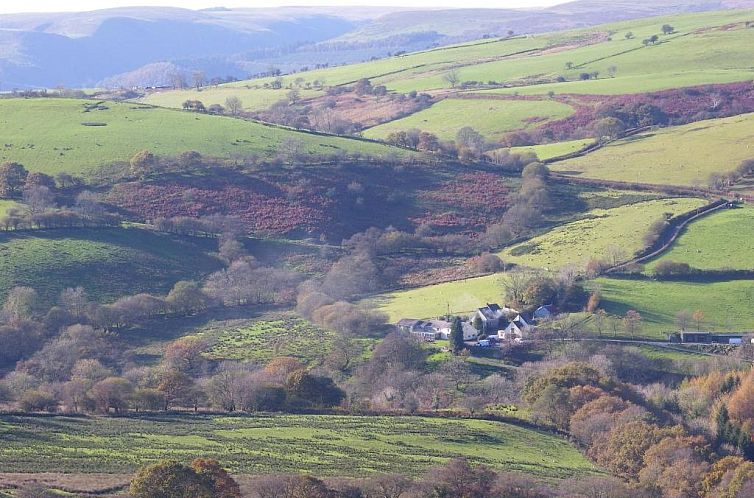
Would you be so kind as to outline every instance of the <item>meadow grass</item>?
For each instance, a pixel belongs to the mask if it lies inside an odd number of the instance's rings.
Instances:
[[[754,114],[744,114],[732,117],[701,121],[685,125],[654,130],[613,142],[605,147],[582,157],[554,163],[549,166],[554,171],[590,178],[646,183],[680,185],[704,185],[711,173],[732,171],[744,160],[754,157],[751,145],[754,141]]]
[[[568,264],[574,264],[581,270],[590,258],[605,259],[609,246],[619,246],[625,253],[624,258],[628,259],[635,253],[644,247],[643,237],[647,232],[651,224],[661,218],[667,213],[678,215],[702,206],[706,203],[703,199],[690,198],[673,198],[641,202],[611,209],[595,209],[588,212],[582,219],[558,226],[543,234],[504,250],[498,255],[505,261],[519,265],[550,270],[555,270]]]
[[[754,331],[754,317],[749,310],[749,304],[754,298],[754,281],[742,280],[715,282],[680,282],[603,278],[598,278],[594,283],[599,286],[601,297],[600,307],[612,315],[623,316],[630,309],[636,310],[642,315],[641,335],[665,339],[667,333],[676,331],[675,318],[678,312],[684,310],[702,310],[706,316],[701,328],[705,330],[726,331]]]
[[[399,155],[406,152],[387,146],[345,138],[320,136],[238,119],[153,107],[137,104],[105,102],[98,107],[94,101],[70,99],[41,99],[0,99],[0,127],[3,131],[3,146],[0,150],[0,161],[16,161],[22,163],[31,171],[40,171],[53,174],[62,171],[79,174],[86,174],[103,165],[120,161],[127,161],[138,151],[147,149],[159,155],[175,155],[188,150],[195,150],[203,154],[216,157],[275,156],[279,145],[286,139],[300,140],[304,151],[311,154],[327,154],[341,151],[380,154],[395,150]]]
[[[193,335],[205,339],[210,346],[204,356],[213,360],[241,360],[265,363],[276,357],[285,356],[296,358],[306,364],[321,363],[332,350],[336,340],[341,340],[334,331],[321,328],[292,313],[265,314],[258,319],[248,320],[228,326],[218,327],[214,325],[200,330]],[[368,338],[354,338],[353,343],[363,356],[376,341]]]
[[[599,76],[598,79],[583,80],[573,80],[503,89],[476,91],[481,94],[536,95],[547,95],[551,92],[556,95],[570,94],[585,95],[611,95],[636,94],[703,85],[732,83],[754,79],[754,71],[743,68],[731,70],[722,69],[673,71],[649,74],[618,75],[612,78],[606,75]]]
[[[460,314],[469,312],[487,303],[500,303],[504,292],[500,280],[503,274],[495,274],[487,276],[467,279],[432,285],[408,290],[391,292],[370,300],[373,305],[383,312],[388,314],[390,320],[394,322],[403,318],[431,318],[449,314]]]
[[[66,229],[26,232],[10,232],[0,234],[0,295],[5,295],[10,288],[21,285],[29,286],[37,290],[45,303],[54,304],[60,291],[68,287],[82,286],[93,300],[108,301],[121,296],[144,292],[166,293],[179,280],[199,279],[222,266],[220,261],[207,253],[216,250],[216,240],[183,238],[137,229],[115,229]]]
[[[573,113],[573,108],[560,102],[546,100],[536,101],[463,99],[444,99],[429,108],[400,119],[371,128],[362,134],[369,138],[384,139],[392,132],[416,128],[434,133],[441,139],[455,139],[457,133],[461,128],[470,126],[489,139],[499,139],[507,132],[538,125],[556,119],[565,118]]]
[[[307,473],[323,476],[365,476],[378,473],[396,473],[413,476],[420,475],[433,465],[440,464],[454,457],[465,457],[475,464],[485,464],[497,470],[519,471],[545,478],[559,478],[596,473],[597,469],[566,440],[553,434],[503,423],[473,420],[436,419],[419,417],[380,417],[292,415],[220,416],[188,415],[149,415],[117,418],[43,417],[0,415],[0,468],[7,472],[103,473],[128,473],[143,465],[165,459],[187,460],[199,457],[217,459],[234,474]]]
[[[507,149],[514,153],[524,153],[531,152],[535,154],[540,161],[562,156],[578,151],[595,141],[591,139],[579,139],[577,140],[559,142],[530,146],[514,147]]]
[[[671,261],[687,263],[695,269],[710,270],[732,269],[737,270],[754,270],[754,240],[751,235],[754,231],[754,207],[746,206],[741,208],[719,211],[698,220],[689,225],[669,250],[646,265],[647,269],[652,270],[660,261]]]
[[[187,100],[199,100],[207,107],[214,104],[225,106],[227,98],[236,97],[241,99],[244,110],[251,112],[264,110],[279,101],[287,99],[288,89],[277,89],[263,88],[251,82],[244,86],[237,86],[225,85],[200,89],[163,91],[151,93],[139,100],[147,104],[173,108],[181,108],[183,103]],[[300,98],[306,99],[323,95],[321,90],[299,89]]]
[[[569,80],[579,80],[579,74],[597,72],[606,76],[609,67],[616,66],[616,77],[603,80],[601,93],[631,93],[687,86],[704,83],[742,81],[754,78],[754,72],[747,62],[754,37],[754,30],[745,28],[742,23],[733,29],[715,29],[720,25],[751,20],[751,10],[725,13],[710,13],[701,15],[653,18],[594,27],[577,33],[611,33],[611,38],[581,46],[564,44],[568,49],[547,51],[515,58],[465,65],[457,70],[461,81],[495,81],[525,87],[527,92],[556,91],[554,86],[541,90],[531,84],[561,76]],[[447,87],[442,71],[430,70],[415,75],[403,74],[386,76],[381,82],[387,84],[388,88],[403,92],[411,90],[423,91]],[[660,36],[660,43],[654,46],[643,47],[642,39],[660,32],[660,27],[666,22],[676,27],[676,33]],[[575,37],[576,31],[543,35],[552,44]],[[636,36],[632,39],[626,39],[625,34],[630,31]],[[661,84],[652,82],[658,78],[665,81]],[[623,78],[632,78],[629,83],[622,83]],[[574,67],[568,71],[566,63],[571,63]],[[519,89],[496,91],[515,92]],[[703,75],[709,71],[708,78]]]

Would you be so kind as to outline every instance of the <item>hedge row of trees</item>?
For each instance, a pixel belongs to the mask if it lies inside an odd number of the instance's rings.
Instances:
[[[431,467],[421,478],[415,479],[396,474],[382,474],[358,480],[336,478],[324,480],[308,475],[274,475],[254,479],[245,487],[249,498],[434,498],[443,497],[466,498],[543,498],[608,496],[612,498],[632,498],[641,496],[615,478],[597,476],[566,479],[554,486],[517,473],[496,472],[485,466],[476,466],[464,459],[456,458],[444,464]],[[241,496],[238,484],[214,460],[193,460],[189,465],[167,461],[145,467],[139,470],[131,483],[130,491],[133,498],[176,498],[188,496],[226,498],[236,498]],[[166,483],[171,483],[170,490],[166,490]]]

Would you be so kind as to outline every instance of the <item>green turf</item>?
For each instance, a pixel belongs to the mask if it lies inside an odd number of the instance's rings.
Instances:
[[[668,252],[646,265],[650,270],[660,261],[673,261],[687,263],[694,268],[708,270],[732,269],[737,270],[754,270],[754,240],[751,235],[754,231],[754,208],[747,206],[742,208],[719,211],[694,222],[687,227]]]
[[[54,303],[59,292],[66,287],[83,286],[93,300],[106,301],[120,296],[142,292],[167,292],[177,280],[199,278],[222,267],[220,261],[206,253],[216,250],[216,241],[185,239],[138,229],[64,229],[58,230],[9,233],[0,234],[0,295],[4,295],[12,286],[23,285],[35,288],[47,303]]]
[[[710,173],[732,171],[744,160],[754,157],[751,145],[754,140],[754,113],[697,122],[682,126],[660,129],[619,140],[585,156],[551,164],[550,168],[555,171],[591,178],[658,184],[705,185]]]
[[[604,75],[595,80],[577,80],[520,87],[509,89],[497,89],[484,91],[478,93],[532,95],[547,95],[551,92],[557,95],[568,94],[595,95],[613,95],[646,93],[678,88],[712,84],[721,84],[738,82],[754,79],[754,71],[745,69],[732,70],[720,69],[700,70],[673,71],[650,74],[643,74],[625,75],[613,78]]]
[[[641,335],[662,338],[669,332],[676,331],[675,318],[680,310],[702,310],[706,316],[701,328],[708,330],[741,332],[754,330],[754,316],[750,313],[749,304],[754,298],[754,281],[743,280],[707,283],[675,282],[663,282],[643,280],[630,280],[601,278],[594,281],[599,287],[602,298],[600,306],[613,315],[624,316],[629,309],[637,310],[642,316]]]
[[[576,264],[581,270],[590,258],[605,259],[608,247],[612,245],[619,245],[625,252],[626,259],[644,247],[643,237],[647,232],[651,224],[661,218],[666,213],[678,215],[705,205],[706,201],[692,198],[674,198],[668,199],[646,201],[610,209],[595,209],[587,213],[584,218],[556,227],[544,234],[506,249],[499,254],[504,261],[526,266],[555,270],[567,264]]]
[[[141,100],[145,103],[166,107],[181,108],[183,103],[187,100],[199,100],[207,107],[215,103],[224,106],[228,97],[237,97],[241,99],[245,111],[261,111],[281,100],[287,100],[288,89],[267,89],[250,84],[243,86],[236,86],[226,85],[204,88],[200,90],[186,90],[162,91],[150,94]],[[309,98],[323,95],[322,91],[298,89],[300,98]]]
[[[180,416],[160,415],[125,418],[20,417],[5,415],[0,417],[0,468],[7,472],[129,473],[139,466],[166,458],[184,460],[200,457],[217,459],[236,474],[294,473],[305,472],[317,475],[360,476],[378,473],[397,473],[414,476],[422,474],[429,466],[442,463],[453,457],[466,457],[474,463],[486,464],[497,470],[520,471],[547,478],[560,478],[597,472],[594,466],[563,438],[547,433],[498,422],[410,417],[384,417],[285,415],[236,417],[222,416]]]
[[[322,329],[303,319],[292,314],[266,315],[262,319],[245,321],[231,327],[211,327],[198,331],[196,335],[204,338],[211,344],[206,357],[215,360],[229,359],[238,360],[248,360],[264,363],[276,357],[287,356],[296,358],[307,364],[319,363],[326,358],[338,337],[333,331]],[[362,350],[366,350],[374,341],[367,339],[358,339],[355,344]]]
[[[515,147],[507,149],[514,153],[521,153],[532,152],[536,154],[539,160],[545,160],[566,155],[580,150],[595,141],[588,138],[584,140],[577,140],[521,147]]]
[[[128,161],[138,150],[147,149],[159,155],[176,155],[189,149],[211,156],[238,157],[253,155],[274,156],[280,143],[287,138],[301,141],[305,152],[325,154],[341,151],[381,154],[391,151],[403,152],[383,145],[343,138],[319,136],[236,119],[126,103],[104,103],[105,109],[84,112],[94,102],[74,99],[0,99],[0,127],[3,131],[3,147],[0,151],[0,161],[18,161],[32,171],[87,173],[102,165],[118,161]],[[86,126],[81,123],[102,124],[106,126]]]
[[[471,311],[486,303],[501,302],[503,291],[500,281],[501,275],[490,275],[428,286],[404,291],[398,291],[386,294],[374,299],[373,303],[383,312],[387,313],[391,321],[395,321],[405,318],[430,318],[442,316],[448,313],[455,314],[460,314]]]
[[[598,93],[632,93],[705,83],[742,81],[754,78],[754,71],[748,61],[754,31],[741,25],[729,30],[721,29],[699,30],[703,28],[751,20],[751,11],[730,11],[726,12],[644,19],[590,28],[579,33],[613,33],[609,41],[605,39],[597,43],[515,58],[468,65],[457,70],[462,81],[495,81],[527,87],[527,93],[543,91],[530,84],[561,76],[571,80],[578,80],[580,73],[597,71],[605,78]],[[383,78],[389,88],[400,91],[447,88],[442,71],[425,71],[412,77],[403,73]],[[678,30],[675,34],[661,37],[661,43],[655,46],[643,47],[643,38],[660,33],[660,26],[669,22]],[[568,33],[540,35],[552,44],[566,38]],[[612,66],[617,67],[616,78],[607,78],[607,69]],[[623,37],[628,30],[636,34],[634,39],[628,40]],[[557,85],[549,85],[544,91],[560,92]],[[565,69],[568,62],[573,63],[574,69]],[[577,86],[569,92],[578,92]],[[512,90],[499,90],[507,93]]]
[[[441,139],[455,139],[458,130],[464,127],[471,126],[490,140],[498,140],[507,132],[538,125],[554,119],[564,118],[573,113],[573,109],[569,106],[556,101],[545,100],[533,101],[464,99],[445,99],[424,110],[404,118],[368,129],[362,134],[369,138],[384,139],[392,132],[416,128],[434,133]],[[524,121],[528,118],[537,118],[535,123]]]

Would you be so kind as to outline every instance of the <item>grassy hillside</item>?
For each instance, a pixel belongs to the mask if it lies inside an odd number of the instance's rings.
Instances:
[[[216,241],[210,240],[184,239],[137,229],[72,229],[66,230],[36,231],[27,233],[4,233],[0,235],[0,295],[4,295],[12,286],[23,285],[35,288],[46,302],[54,303],[60,291],[67,287],[83,286],[93,300],[106,301],[123,295],[141,292],[167,292],[177,280],[196,279],[221,267],[221,262],[206,253],[216,250]]]
[[[573,114],[573,108],[560,102],[544,100],[539,101],[491,100],[467,99],[445,99],[424,110],[403,118],[366,130],[363,135],[370,138],[384,139],[392,132],[416,128],[434,133],[441,139],[455,139],[457,131],[466,126],[471,126],[489,139],[500,139],[503,133],[542,124],[550,120],[563,118]]]
[[[745,270],[754,270],[754,241],[751,236],[754,230],[754,208],[747,206],[741,209],[725,210],[700,219],[688,226],[682,236],[678,238],[670,250],[657,259],[646,265],[650,270],[659,262],[668,260],[687,263],[694,268],[708,270],[730,269]]]
[[[218,459],[235,474],[293,473],[304,472],[316,475],[361,476],[377,472],[419,475],[431,465],[443,462],[452,457],[466,457],[473,462],[486,464],[498,470],[521,471],[543,477],[556,478],[595,472],[595,468],[567,441],[551,434],[495,422],[411,417],[382,417],[286,415],[236,417],[218,416],[176,416],[160,415],[122,418],[0,417],[0,432],[5,442],[0,448],[0,468],[8,472],[127,473],[144,464],[167,458],[183,460],[199,456]]]
[[[688,185],[705,184],[710,173],[731,171],[737,167],[741,161],[754,157],[751,144],[754,139],[754,113],[727,118],[702,121],[687,125],[656,130],[619,140],[584,157],[553,163],[550,167],[555,171],[592,178],[648,183]]]
[[[0,161],[21,161],[30,171],[87,173],[101,165],[119,161],[127,161],[139,150],[148,149],[159,155],[174,155],[187,150],[195,150],[209,156],[274,156],[280,143],[286,139],[300,140],[308,153],[332,153],[339,150],[378,154],[396,150],[382,145],[342,138],[323,137],[231,118],[186,112],[125,103],[100,103],[71,99],[0,99],[0,127],[3,131],[3,147],[0,151]]]
[[[754,331],[754,318],[749,310],[749,304],[754,298],[754,281],[744,280],[708,283],[670,282],[600,278],[595,281],[600,288],[602,298],[600,306],[611,314],[622,316],[630,309],[636,310],[642,315],[642,323],[640,335],[662,338],[669,332],[676,330],[675,318],[680,310],[702,310],[706,316],[701,328],[708,330],[725,331]]]
[[[181,108],[183,103],[187,100],[199,100],[206,106],[217,104],[224,106],[228,97],[237,97],[241,99],[245,111],[260,111],[265,109],[280,100],[287,100],[288,89],[276,89],[264,88],[250,83],[243,86],[238,86],[231,84],[204,88],[197,90],[187,90],[159,91],[146,96],[142,101],[145,103],[174,108]],[[300,89],[300,98],[309,98],[324,94],[324,92],[317,90]]]
[[[605,258],[609,246],[618,244],[624,251],[626,259],[644,247],[643,238],[652,223],[663,217],[667,213],[678,215],[705,205],[706,201],[692,198],[675,198],[642,202],[610,209],[595,209],[587,213],[583,219],[559,226],[544,234],[506,249],[499,255],[504,261],[526,266],[554,270],[568,264],[577,264],[581,269],[590,258]]]
[[[583,93],[632,93],[704,83],[719,83],[752,79],[754,72],[746,61],[754,35],[754,31],[745,27],[744,22],[751,20],[751,11],[729,11],[725,12],[653,18],[600,26],[579,32],[559,33],[541,36],[551,45],[560,45],[559,49],[529,54],[518,58],[465,65],[458,70],[461,81],[484,81],[493,80],[521,86],[562,76],[569,80],[578,80],[580,72],[599,72],[604,79],[599,91],[587,91]],[[378,80],[396,91],[425,90],[447,87],[442,78],[442,71],[427,70],[415,75],[401,73],[400,78],[393,75]],[[659,44],[645,48],[642,40],[660,32],[662,24],[670,24],[677,29],[673,34],[661,37]],[[544,88],[531,87],[526,91],[564,93],[557,84]],[[595,36],[589,44],[569,42],[568,38]],[[618,69],[615,78],[607,77],[608,69],[613,65]],[[624,37],[629,31],[635,36],[631,39]],[[735,26],[716,29],[733,23],[740,23]],[[568,93],[582,93],[570,87]],[[565,69],[568,62],[572,63],[572,70]],[[623,78],[632,78],[629,84],[623,82]]]
[[[541,93],[558,92],[607,94],[640,92],[707,83],[720,83],[753,79],[754,71],[748,61],[754,30],[748,29],[742,24],[752,19],[752,12],[744,10],[725,11],[649,18],[610,24],[579,30],[505,39],[485,40],[409,54],[376,61],[298,73],[282,77],[283,86],[293,84],[299,77],[302,84],[320,82],[330,86],[353,82],[361,78],[371,78],[375,84],[385,84],[389,89],[402,92],[450,88],[442,76],[454,67],[462,81],[497,81],[523,87],[503,92]],[[233,88],[241,98],[253,103],[259,98],[252,87],[272,82],[271,78],[221,85],[221,89]],[[528,86],[534,83],[545,83],[561,75],[570,80],[578,80],[579,72],[601,72],[601,80]],[[662,24],[671,24],[677,31],[661,38],[661,43],[645,49],[641,40],[660,33]],[[147,101],[161,105],[177,105],[180,100],[163,93],[150,96]],[[614,78],[607,76],[609,66],[616,66],[618,70]],[[200,98],[201,93],[188,93],[183,95]],[[573,69],[566,70],[566,62],[573,63]],[[626,39],[625,34],[633,32],[633,39]]]
[[[593,140],[589,139],[577,140],[530,146],[514,147],[510,150],[515,153],[519,153],[532,152],[536,154],[539,160],[545,160],[579,151],[589,144],[593,143]]]

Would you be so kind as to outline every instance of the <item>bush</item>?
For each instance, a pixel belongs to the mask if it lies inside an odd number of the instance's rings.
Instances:
[[[52,395],[35,390],[31,390],[25,392],[19,401],[19,405],[22,411],[29,412],[44,411],[53,412],[57,409],[58,403]]]
[[[693,270],[689,264],[670,260],[665,260],[658,263],[655,267],[653,272],[655,276],[686,275],[690,274]]]

